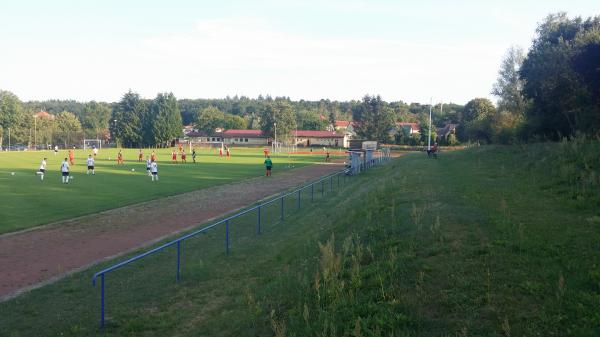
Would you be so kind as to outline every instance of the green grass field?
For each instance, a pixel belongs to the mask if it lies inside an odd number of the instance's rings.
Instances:
[[[264,171],[262,148],[232,148],[232,158],[219,157],[215,150],[202,149],[198,151],[197,164],[192,164],[192,158],[188,152],[187,164],[175,165],[171,163],[171,149],[157,149],[160,182],[154,184],[146,174],[146,164],[137,162],[138,149],[124,150],[125,165],[116,165],[117,149],[101,149],[96,160],[96,176],[86,175],[86,160],[90,151],[77,150],[75,154],[75,164],[71,169],[71,175],[75,177],[69,185],[61,184],[60,164],[67,155],[67,151],[60,151],[56,157],[52,151],[24,152],[0,152],[0,230],[0,234],[28,228],[39,225],[140,202],[262,175]],[[274,174],[287,168],[290,163],[297,167],[323,161],[323,156],[275,154],[272,157],[274,164]],[[43,183],[35,174],[44,155],[48,158],[47,171]],[[145,154],[150,154],[151,150],[145,150]]]
[[[252,213],[232,225],[232,251],[228,257],[223,252],[223,227],[184,243],[182,281],[175,283],[175,249],[167,250],[107,276],[107,328],[98,331],[99,289],[91,287],[90,276],[108,262],[0,304],[0,326],[5,336],[429,336],[599,336],[600,328],[600,219],[597,203],[600,192],[579,187],[597,187],[598,181],[576,185],[569,180],[573,172],[583,172],[600,158],[593,147],[574,148],[573,154],[584,155],[586,164],[571,172],[560,164],[573,162],[560,144],[505,147],[482,147],[441,154],[438,160],[427,159],[422,153],[408,154],[385,166],[374,169],[327,193],[300,211],[290,211],[284,222],[277,222],[277,208],[266,211],[264,234],[254,235],[255,217]],[[296,200],[290,198],[287,207],[293,210]]]

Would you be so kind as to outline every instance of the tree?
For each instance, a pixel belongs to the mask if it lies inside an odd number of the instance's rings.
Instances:
[[[56,125],[57,129],[56,136],[58,141],[63,143],[65,148],[69,147],[73,145],[75,139],[79,139],[82,131],[82,127],[80,122],[78,118],[72,113],[67,111],[63,111],[57,115],[56,120]]]
[[[496,109],[490,100],[486,98],[475,98],[467,103],[464,108],[462,122],[458,132],[462,134],[462,139],[491,142],[490,119],[496,112]]]
[[[365,95],[361,103],[353,112],[353,119],[355,122],[355,130],[358,135],[366,139],[376,140],[382,142],[388,141],[390,137],[388,132],[394,127],[394,117],[393,110],[382,100],[380,96],[373,96]]]
[[[446,138],[446,144],[450,146],[454,146],[458,144],[459,143],[457,138],[455,134],[454,133],[450,133]]]
[[[505,111],[518,115],[524,115],[526,107],[526,101],[522,93],[524,83],[518,74],[525,57],[522,47],[513,46],[508,49],[503,60],[499,71],[497,80],[492,89],[492,94],[499,97],[498,104],[498,110]]]
[[[429,141],[429,137],[431,137],[431,145],[433,146],[436,141],[437,137],[437,131],[435,125],[432,121],[432,126],[431,135],[429,132],[429,119],[427,115],[427,118],[421,118],[420,121],[419,125],[420,133],[420,143],[426,145],[430,144]]]
[[[316,111],[312,110],[301,110],[297,115],[297,125],[298,129],[305,130],[326,130],[328,124],[328,120],[322,118]]]
[[[293,130],[297,129],[296,119],[292,107],[288,101],[278,99],[267,104],[261,112],[260,127],[264,134],[269,137],[275,137],[275,123],[276,125],[277,137],[278,141],[287,140]]]
[[[498,111],[489,118],[489,126],[490,138],[493,143],[510,144],[514,143],[517,139],[519,127],[523,121],[524,116],[506,111]]]
[[[36,138],[38,144],[50,144],[54,142],[54,134],[56,130],[56,119],[52,117],[37,117],[35,121],[35,128],[37,133]]]
[[[82,119],[82,126],[84,129],[86,137],[100,138],[102,135],[104,130],[108,128],[111,115],[111,109],[105,104],[100,103],[93,101],[85,104],[83,110]]]
[[[593,30],[586,30],[580,33],[575,39],[573,56],[571,60],[571,65],[580,80],[584,89],[581,94],[581,104],[585,107],[580,116],[580,131],[591,134],[595,134],[600,132],[600,28]]]
[[[153,122],[152,121],[152,126],[154,141],[154,145],[163,146],[168,146],[170,141],[180,136],[182,132],[182,122],[180,113],[175,96],[171,93],[165,93],[163,94],[158,94],[156,98],[152,102],[150,110]]]
[[[223,125],[225,129],[246,129],[248,124],[246,120],[240,116],[227,114],[226,113]]]
[[[535,134],[552,139],[557,139],[563,136],[573,135],[578,131],[593,133],[600,130],[600,120],[598,107],[595,103],[594,95],[584,74],[589,71],[593,76],[597,76],[597,70],[593,63],[587,64],[577,57],[593,50],[598,41],[597,36],[600,29],[600,17],[590,18],[584,21],[579,17],[570,20],[565,13],[551,14],[538,26],[533,44],[520,70],[520,75],[524,82],[523,94],[526,98],[531,100],[531,106],[527,111],[527,129],[529,134]]]
[[[140,99],[139,94],[134,93],[130,89],[114,107],[111,119],[113,121],[110,124],[113,137],[118,144],[127,147],[137,147],[141,145],[142,141],[142,116],[146,114],[147,108],[146,104]]]
[[[224,113],[217,108],[213,106],[208,107],[198,111],[195,120],[195,127],[199,130],[201,130],[209,134],[214,133],[216,128],[223,127],[225,118]]]
[[[18,97],[9,91],[4,91],[0,90],[0,126],[5,130],[4,134],[7,139],[8,135],[10,129],[10,138],[22,140],[22,127],[25,119],[25,115],[20,101]],[[0,146],[2,146],[4,137],[0,137]]]

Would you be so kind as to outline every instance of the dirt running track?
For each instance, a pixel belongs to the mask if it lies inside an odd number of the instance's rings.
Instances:
[[[254,203],[269,196],[340,169],[342,164],[329,163],[304,167],[283,172],[270,178],[259,177],[236,183],[208,188],[69,220],[32,230],[0,236],[0,301],[13,297],[21,293],[61,278],[68,274],[107,259],[150,244],[166,236],[192,228],[196,225]],[[265,178],[270,182],[265,185]]]

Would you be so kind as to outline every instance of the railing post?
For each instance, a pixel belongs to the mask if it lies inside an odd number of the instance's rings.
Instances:
[[[101,274],[101,314],[100,329],[104,328],[105,320],[105,274]]]
[[[226,220],[226,239],[225,237],[226,253],[228,256],[229,252],[229,220]]]
[[[259,204],[258,209],[258,213],[257,230],[257,234],[261,234],[261,207]]]
[[[177,270],[176,281],[179,282],[180,280],[180,273],[181,267],[180,269],[181,263],[180,265],[181,257],[181,241],[178,241],[177,244]]]
[[[281,200],[281,219],[283,222],[284,216],[284,198],[282,195]]]
[[[311,202],[314,202],[314,183],[312,183],[311,186]]]
[[[297,201],[298,205],[298,209],[300,209],[301,205],[301,189],[299,189],[298,192]]]

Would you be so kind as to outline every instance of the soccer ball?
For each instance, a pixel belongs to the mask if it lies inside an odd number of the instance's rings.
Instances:
[[[133,172],[136,170],[133,168],[130,170]]]
[[[74,176],[70,176],[69,179],[72,180],[74,179]]]
[[[15,174],[15,172],[11,172],[11,175],[14,176]]]

